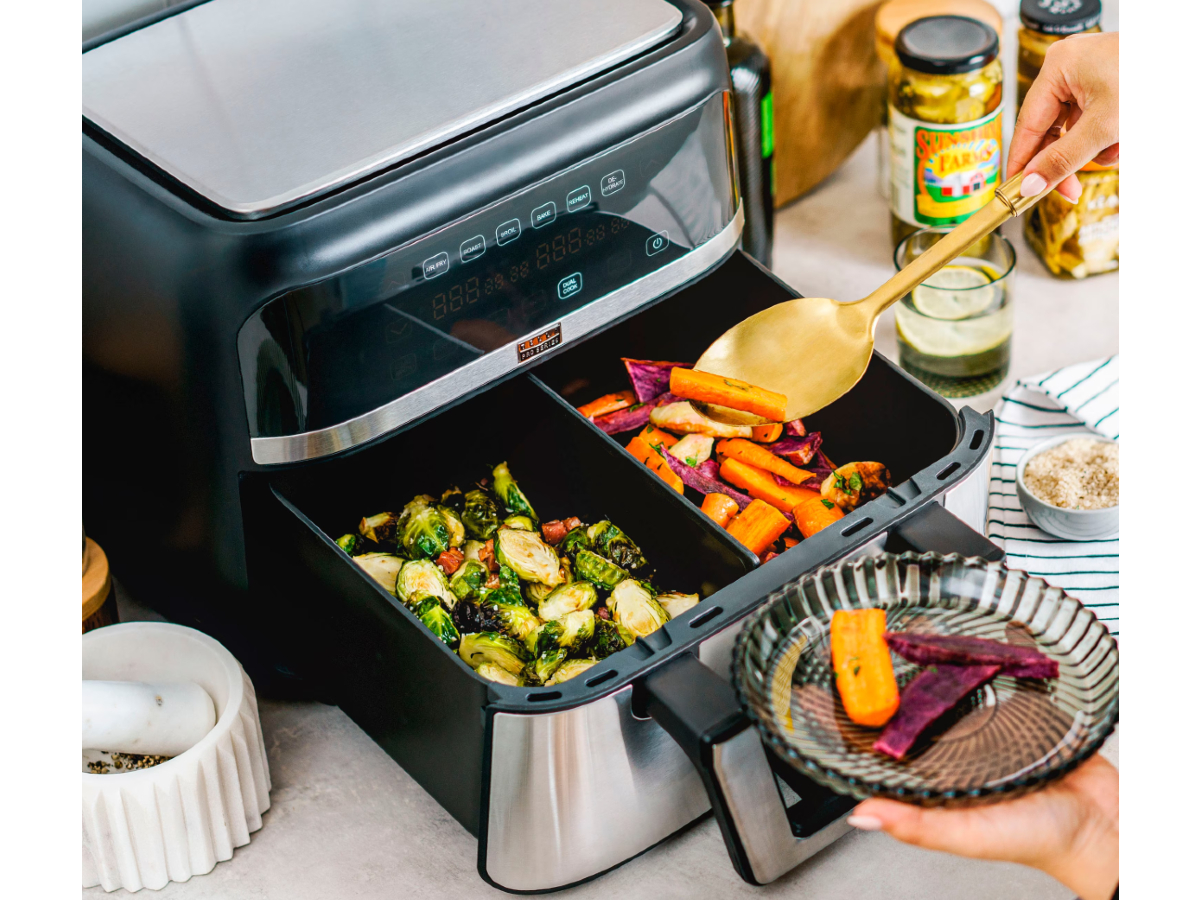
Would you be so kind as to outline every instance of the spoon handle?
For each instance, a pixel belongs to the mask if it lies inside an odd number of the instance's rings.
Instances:
[[[1019,192],[1023,174],[1019,173],[996,189],[994,198],[870,294],[858,302],[871,317],[872,325],[882,312],[960,255],[974,243],[993,231],[1009,218],[1020,215],[1049,193],[1051,188],[1036,196],[1022,197]]]

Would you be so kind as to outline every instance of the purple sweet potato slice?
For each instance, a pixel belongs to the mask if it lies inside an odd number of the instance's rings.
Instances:
[[[699,491],[704,494],[713,493],[722,493],[728,496],[738,504],[739,512],[752,502],[751,497],[736,490],[714,476],[703,471],[703,467],[691,467],[667,453],[661,454],[674,473],[682,479],[685,485]]]
[[[694,467],[698,472],[706,477],[716,480],[719,476],[719,465],[716,460],[711,457]]]
[[[1058,663],[1032,647],[1002,643],[997,641],[965,635],[921,634],[908,632],[896,633],[889,632],[884,636],[890,648],[903,658],[920,665],[1000,665],[1003,674],[1019,677],[1048,678],[1058,677]]]
[[[622,358],[628,374],[632,388],[638,400],[646,403],[669,390],[671,368],[692,368],[692,363],[683,363]]]
[[[926,729],[970,693],[996,676],[1001,670],[1001,666],[965,666],[943,665],[923,670],[902,689],[899,707],[873,746],[874,750],[898,760],[902,759]]]
[[[803,437],[808,433],[802,419],[798,419],[785,423],[784,430],[784,435],[798,437]]]
[[[804,481],[799,485],[775,473],[774,478],[777,484],[787,487],[795,487],[800,486],[809,488],[815,490],[819,490],[824,479],[816,476],[814,476]]]
[[[795,466],[809,468],[809,464],[813,459],[820,447],[822,441],[821,432],[815,432],[800,436],[785,436],[771,444],[765,445],[770,451]]]
[[[591,419],[593,423],[608,435],[617,434],[644,428],[649,421],[650,413],[654,407],[679,400],[676,396],[666,392],[646,402],[640,402],[631,407]]]

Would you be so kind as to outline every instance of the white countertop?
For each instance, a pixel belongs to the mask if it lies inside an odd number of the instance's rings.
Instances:
[[[249,844],[208,874],[145,895],[172,900],[331,900],[342,897],[369,900],[502,897],[476,874],[476,841],[336,706],[259,700],[272,781],[271,808]],[[746,884],[734,873],[715,822],[709,818],[595,881],[555,895],[566,898],[622,897],[631,900],[792,897],[813,900],[1067,900],[1073,894],[1043,874],[1016,865],[966,860],[907,847],[882,834],[852,833],[772,885],[760,889]],[[874,145],[869,138],[846,166],[808,196],[778,214],[774,271],[804,294],[850,300],[864,295],[892,274],[887,208],[874,189]],[[1074,282],[1051,279],[1010,222],[1006,232],[1018,250],[1013,368],[1010,379],[1112,354],[1118,351],[1118,274]],[[878,348],[890,357],[896,357],[895,329],[890,313],[879,326]],[[124,602],[122,620],[158,617]],[[981,410],[992,407],[1000,390],[967,402]],[[1117,762],[1116,734],[1103,752]],[[107,895],[98,887],[82,891],[90,900]]]

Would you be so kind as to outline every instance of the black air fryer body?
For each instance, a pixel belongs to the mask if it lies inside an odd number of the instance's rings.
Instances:
[[[766,883],[844,833],[847,804],[790,771],[781,773],[800,800],[784,808],[770,760],[742,721],[711,723],[739,622],[772,590],[818,565],[888,546],[990,553],[995,550],[939,505],[951,489],[962,490],[990,449],[992,419],[950,406],[878,355],[856,389],[808,421],[834,460],[879,459],[893,471],[895,488],[765,565],[578,413],[580,403],[627,385],[619,357],[694,360],[716,335],[749,314],[797,295],[737,249],[743,218],[736,180],[725,46],[710,12],[697,0],[535,0],[368,3],[319,0],[211,0],[92,47],[84,55],[84,257],[85,521],[133,595],[227,643],[262,687],[307,692],[338,703],[479,840],[479,874],[510,891],[546,891],[588,879],[638,854],[715,807],[733,862],[748,880]],[[674,588],[702,593],[699,605],[581,676],[554,688],[515,688],[483,681],[332,542],[366,514],[473,478],[505,458],[543,517],[612,518],[631,534]],[[737,800],[760,792],[779,805],[771,834],[742,833]],[[742,771],[741,793],[723,793],[731,770]],[[675,677],[693,663],[720,678]]]

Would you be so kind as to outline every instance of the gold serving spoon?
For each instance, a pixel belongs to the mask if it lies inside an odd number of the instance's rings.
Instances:
[[[846,303],[824,298],[803,297],[772,306],[736,324],[711,345],[694,365],[697,370],[740,380],[787,396],[787,421],[806,416],[830,404],[850,390],[864,375],[873,353],[875,327],[881,313],[956,258],[1011,217],[1018,216],[1051,191],[1032,197],[1020,196],[1021,172],[996,189],[994,198],[861,301]],[[703,414],[727,424],[760,424],[766,420],[749,414],[707,404],[694,403]]]

